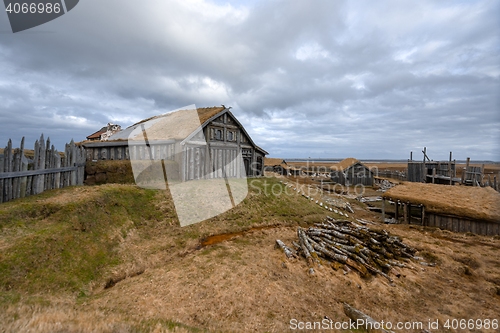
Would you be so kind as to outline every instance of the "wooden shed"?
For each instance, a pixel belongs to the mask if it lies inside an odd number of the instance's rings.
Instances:
[[[288,166],[286,161],[284,159],[278,158],[269,158],[265,157],[264,162],[265,170],[268,171],[277,173],[281,175],[287,175]]]
[[[385,213],[388,199],[395,207],[395,219],[404,223],[411,223],[440,228],[456,232],[468,232],[485,235],[500,235],[500,193],[489,187],[477,187],[441,185],[425,183],[404,182],[390,189],[383,194],[383,204]]]
[[[198,108],[196,111],[199,118],[199,123],[195,124],[186,115],[195,110],[183,110],[152,117],[141,121],[109,137],[107,141],[95,142],[83,142],[82,145],[86,148],[87,160],[126,160],[130,159],[170,161],[177,164],[181,180],[246,176],[251,177],[263,175],[264,166],[264,158],[268,153],[255,144],[242,125],[231,112],[229,107],[216,107]]]
[[[346,158],[340,162],[331,166],[331,178],[333,182],[343,185],[357,185],[359,184],[367,186],[373,186],[373,173],[368,167],[363,164],[358,160],[354,158]]]

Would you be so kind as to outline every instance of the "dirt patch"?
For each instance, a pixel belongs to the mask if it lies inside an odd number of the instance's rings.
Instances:
[[[262,226],[258,227],[254,227],[244,231],[229,233],[220,234],[209,236],[201,240],[200,244],[200,248],[203,247],[216,244],[242,236],[252,232],[256,232],[256,231],[275,228],[279,227],[281,226]]]

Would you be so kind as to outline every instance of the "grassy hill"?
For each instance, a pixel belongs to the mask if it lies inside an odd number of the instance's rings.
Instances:
[[[289,244],[295,239],[297,226],[307,226],[320,221],[327,215],[325,210],[298,195],[265,190],[282,186],[275,178],[253,180],[247,198],[239,205],[223,214],[198,224],[180,228],[169,192],[142,189],[131,185],[106,185],[65,188],[0,205],[0,331],[73,332],[281,332],[289,330],[289,320],[318,321],[325,316],[338,321],[346,321],[340,302],[346,301],[380,320],[420,320],[454,318],[491,318],[500,313],[500,260],[497,255],[500,244],[498,238],[455,234],[405,225],[383,226],[420,250],[419,254],[438,262],[437,267],[419,267],[403,269],[393,288],[382,278],[361,279],[356,273],[345,274],[325,266],[317,268],[315,276],[310,276],[305,261],[287,261],[282,253],[274,248],[274,239],[279,238]],[[362,204],[353,204],[357,215],[367,217]],[[204,240],[213,235],[214,244],[203,246]]]
[[[292,226],[321,220],[325,213],[317,206],[309,204],[297,196],[258,195],[264,189],[261,181],[254,182],[251,191],[242,204],[221,215],[201,223],[181,228],[176,217],[173,204],[168,192],[142,189],[131,185],[106,185],[90,187],[75,187],[52,191],[0,205],[0,308],[5,315],[20,304],[32,304],[43,307],[52,305],[48,299],[62,297],[80,304],[100,290],[128,276],[137,275],[153,267],[161,266],[163,260],[174,260],[196,250],[201,240],[209,235],[240,232],[256,226]],[[12,318],[2,318],[5,324],[28,313],[14,313]]]

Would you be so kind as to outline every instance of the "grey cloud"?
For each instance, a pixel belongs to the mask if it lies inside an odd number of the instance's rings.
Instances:
[[[247,6],[201,1],[151,1],[140,3],[128,0],[86,0],[62,17],[32,30],[16,34],[0,33],[0,120],[2,124],[0,143],[23,134],[34,140],[43,131],[60,147],[72,137],[79,141],[109,121],[118,122],[125,126],[137,120],[194,103],[199,106],[232,105],[234,114],[246,121],[247,129],[257,142],[274,156],[293,157],[314,157],[406,158],[410,150],[425,145],[442,156],[452,149],[459,158],[488,159],[500,160],[500,121],[498,96],[500,72],[498,3],[494,1],[476,1],[457,3],[426,1],[404,3],[397,1],[362,2],[326,1],[260,1]],[[6,29],[5,24],[0,17],[0,29]]]

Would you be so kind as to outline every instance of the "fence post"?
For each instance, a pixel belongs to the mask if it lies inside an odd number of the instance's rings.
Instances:
[[[5,158],[5,171],[7,172],[11,172],[12,170],[12,142],[10,138],[6,149],[6,155],[4,150]],[[7,179],[6,181],[5,196],[5,201],[8,201],[12,199],[12,179]]]
[[[422,226],[425,226],[425,208],[423,204],[421,206],[421,222]]]
[[[43,134],[42,134],[40,138],[40,142],[39,149],[40,150],[39,155],[39,170],[44,170],[45,168],[45,150],[46,148],[44,139]],[[37,184],[37,190],[36,194],[42,193],[44,191],[44,187],[45,175],[41,174],[43,175],[39,175],[38,181]]]
[[[2,179],[0,179],[0,203],[4,202],[3,201],[3,190],[4,180]],[[0,155],[0,174],[4,172],[4,155]]]
[[[403,202],[403,215],[404,215],[403,219],[403,223],[405,224],[409,223],[407,222],[408,210],[408,204],[405,202]]]
[[[382,222],[385,223],[385,197],[383,197],[382,200]]]

